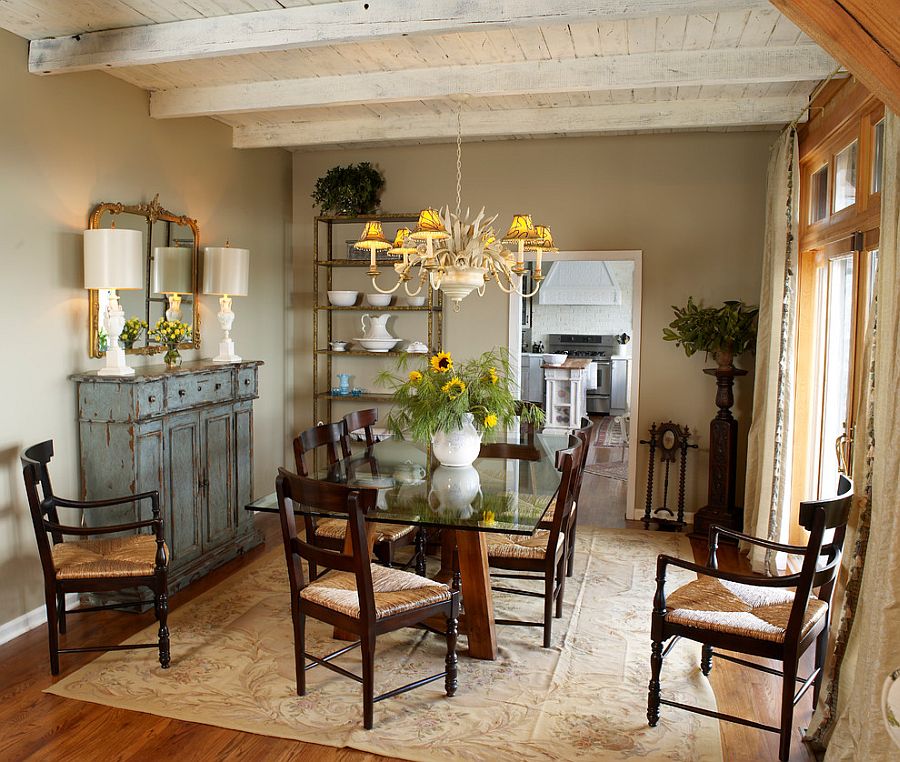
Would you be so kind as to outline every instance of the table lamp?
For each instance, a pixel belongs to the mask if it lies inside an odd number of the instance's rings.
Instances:
[[[246,296],[248,291],[249,269],[249,250],[231,247],[227,241],[225,247],[205,247],[204,252],[203,293],[219,295],[220,310],[217,315],[220,326],[224,332],[224,337],[219,346],[219,354],[213,358],[214,362],[229,363],[240,362],[241,358],[235,354],[233,341],[229,335],[235,318],[231,308],[233,296]]]
[[[153,259],[151,271],[151,292],[166,295],[168,302],[168,307],[165,312],[166,319],[170,321],[181,321],[182,317],[181,306],[182,294],[192,294],[192,249],[185,247],[154,247],[153,252]]]
[[[124,349],[119,345],[119,338],[125,323],[124,312],[120,306],[117,289],[143,289],[143,237],[141,231],[115,228],[103,229],[84,230],[84,287],[88,289],[109,289],[109,301],[103,323],[108,335],[108,346],[106,352],[106,366],[97,372],[102,376],[129,376],[134,374],[134,369],[127,366]]]

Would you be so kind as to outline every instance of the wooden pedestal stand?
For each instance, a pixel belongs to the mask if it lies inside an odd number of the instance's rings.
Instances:
[[[730,366],[703,370],[704,374],[716,377],[717,386],[716,401],[719,411],[710,424],[708,503],[695,514],[693,536],[707,539],[710,526],[716,524],[741,531],[743,527],[743,508],[735,505],[735,497],[738,423],[730,411],[734,403],[733,387],[735,378],[746,375],[747,371]]]

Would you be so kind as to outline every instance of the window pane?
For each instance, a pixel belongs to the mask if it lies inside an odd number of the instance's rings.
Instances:
[[[837,212],[854,204],[856,200],[857,166],[857,141],[854,141],[835,156],[835,167],[834,200],[833,211]]]
[[[883,158],[884,148],[884,118],[874,126],[874,144],[872,174],[872,183],[871,192],[876,193],[881,191],[882,187]]]
[[[811,175],[810,182],[810,212],[809,221],[812,223],[823,219],[827,216],[828,210],[828,165],[826,165]]]

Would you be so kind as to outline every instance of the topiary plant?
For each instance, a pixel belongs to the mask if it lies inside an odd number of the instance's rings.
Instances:
[[[702,307],[689,297],[687,304],[681,308],[673,306],[675,318],[663,331],[664,340],[673,341],[684,349],[686,355],[690,356],[699,351],[713,354],[721,368],[732,366],[734,357],[747,351],[756,352],[756,320],[759,309],[755,306],[749,306],[740,301],[727,301],[720,307]]]
[[[352,216],[371,214],[377,210],[385,183],[383,174],[368,162],[344,166],[340,165],[333,167],[317,180],[312,197],[322,214],[334,214]]]

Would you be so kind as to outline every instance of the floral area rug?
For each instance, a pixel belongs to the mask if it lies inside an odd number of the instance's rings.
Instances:
[[[408,760],[679,760],[694,762],[718,762],[723,758],[717,721],[663,706],[659,727],[649,729],[645,718],[650,646],[649,631],[656,554],[665,553],[690,557],[690,545],[684,536],[626,530],[583,530],[579,534],[575,575],[567,581],[563,619],[555,620],[552,649],[541,648],[541,629],[498,626],[499,658],[494,662],[470,659],[465,653],[465,638],[460,638],[459,691],[451,700],[442,695],[442,681],[375,704],[375,730],[363,730],[360,685],[320,667],[307,672],[308,695],[296,696],[287,579],[283,552],[278,548],[171,614],[172,664],[168,671],[158,668],[155,650],[107,653],[46,690],[63,697],[253,733],[360,750]],[[443,669],[444,640],[432,634],[408,628],[378,639],[376,658],[376,694]],[[715,709],[713,692],[699,670],[699,649],[682,642],[667,658],[663,672],[664,696]],[[497,617],[539,620],[542,600],[496,593],[495,604]],[[329,627],[308,619],[307,649],[321,655],[337,649]],[[360,674],[359,650],[353,650],[336,662]],[[154,638],[154,626],[131,639],[135,642]],[[676,585],[692,577],[671,575]]]

